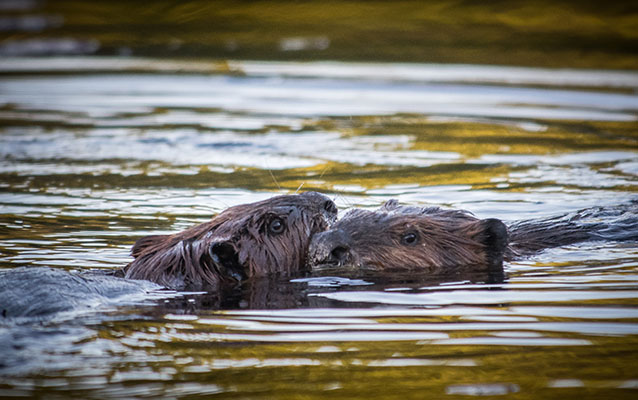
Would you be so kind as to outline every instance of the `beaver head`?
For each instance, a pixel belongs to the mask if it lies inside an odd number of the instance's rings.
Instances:
[[[288,274],[299,270],[303,266],[311,236],[326,229],[336,219],[337,209],[334,203],[325,196],[314,192],[308,192],[298,195],[282,195],[258,202],[230,207],[209,221],[173,235],[155,235],[142,238],[133,245],[132,255],[135,259],[124,269],[124,278],[149,280],[171,288],[198,287],[216,288],[223,282],[236,282],[252,276],[261,276],[273,273]]]
[[[408,271],[412,270],[443,271],[467,266],[479,270],[502,266],[503,254],[507,247],[507,227],[498,219],[479,219],[464,211],[408,206],[400,206],[396,200],[391,200],[375,211],[354,209],[345,214],[331,229],[313,236],[309,250],[308,265],[313,271],[339,270],[361,271],[372,270],[382,271],[399,270]]]

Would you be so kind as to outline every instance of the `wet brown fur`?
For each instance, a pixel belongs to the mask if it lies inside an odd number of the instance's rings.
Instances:
[[[498,219],[479,219],[464,211],[442,209],[437,207],[425,208],[399,205],[396,200],[391,200],[375,211],[355,209],[348,212],[330,230],[315,235],[310,245],[308,263],[311,270],[418,270],[443,271],[469,267],[474,271],[502,271],[502,262],[529,256],[548,248],[563,246],[579,242],[597,240],[638,241],[638,202],[634,201],[616,206],[590,208],[552,218],[519,221],[506,225]],[[411,233],[416,234],[419,239],[414,243],[407,243],[402,239]]]
[[[401,206],[395,201],[389,201],[377,211],[355,209],[350,211],[328,231],[315,235],[310,248],[309,265],[314,271],[335,268],[341,269],[376,270],[426,270],[449,269],[464,265],[488,267],[502,264],[502,256],[507,243],[507,232],[503,223],[494,219],[481,220],[463,211]],[[406,242],[406,235],[413,235],[417,238],[414,243]]]
[[[337,209],[333,202],[319,193],[309,192],[298,195],[277,196],[263,201],[231,207],[209,221],[175,234],[146,236],[138,240],[132,248],[132,255],[135,259],[124,270],[124,278],[149,280],[171,288],[183,288],[204,287],[216,289],[223,283],[236,282],[254,276],[262,276],[275,273],[287,275],[299,270],[303,266],[310,238],[314,234],[325,230],[336,217]],[[271,224],[277,219],[283,223],[283,231],[278,233],[271,232]]]

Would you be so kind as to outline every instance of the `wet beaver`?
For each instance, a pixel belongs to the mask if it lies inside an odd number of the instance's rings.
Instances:
[[[638,240],[638,203],[610,208],[597,207],[554,218],[516,222],[507,226],[498,219],[478,219],[466,211],[441,209],[437,207],[424,208],[413,206],[402,206],[395,200],[391,200],[375,211],[355,209],[348,212],[329,230],[315,235],[309,248],[308,267],[314,271],[336,270],[341,271],[427,271],[440,272],[469,267],[473,270],[502,270],[502,262],[528,256],[547,248],[556,247],[589,240]]]
[[[262,276],[274,273],[288,275],[299,270],[303,267],[309,242],[312,235],[325,230],[337,217],[337,206],[324,195],[314,192],[306,192],[299,195],[282,195],[258,202],[230,207],[209,221],[175,234],[147,236],[138,240],[132,248],[133,261],[124,268],[124,278],[148,280],[170,288],[182,288],[205,287],[216,290],[223,282],[237,282],[253,276]]]
[[[68,272],[62,269],[43,267],[19,267],[0,270],[0,327],[6,318],[26,318],[45,319],[57,313],[73,311],[94,311],[103,305],[125,303],[130,300],[139,300],[150,292],[159,291],[162,287],[151,282],[135,280],[127,280],[115,277],[107,273],[94,272],[80,273]],[[158,295],[152,297],[162,297]]]
[[[57,313],[114,301],[124,296],[139,294],[164,287],[174,289],[205,289],[209,291],[220,291],[223,283],[235,283],[249,277],[273,274],[289,275],[303,268],[311,236],[326,229],[336,219],[337,209],[334,203],[325,196],[312,191],[297,195],[282,195],[258,202],[230,207],[209,221],[175,234],[147,236],[137,241],[132,249],[133,261],[116,274],[95,272],[71,273],[63,270],[40,267],[25,267],[0,271],[0,317],[44,317]]]

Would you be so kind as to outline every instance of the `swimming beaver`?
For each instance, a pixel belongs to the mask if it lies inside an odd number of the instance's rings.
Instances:
[[[42,267],[24,267],[0,271],[0,317],[45,317],[64,311],[76,310],[81,307],[94,307],[98,304],[113,302],[126,295],[140,294],[161,288],[149,282],[141,282],[135,280],[147,280],[172,289],[199,288],[217,292],[223,282],[235,282],[251,276],[263,276],[272,273],[290,274],[303,268],[311,235],[324,230],[336,219],[337,209],[332,201],[319,193],[307,192],[299,195],[282,195],[258,202],[230,207],[209,221],[176,234],[147,236],[137,241],[131,250],[135,260],[115,274],[91,272],[75,273]]]
[[[341,271],[416,270],[437,272],[467,267],[477,270],[502,269],[502,262],[528,256],[544,249],[589,240],[638,240],[638,203],[609,208],[593,208],[554,218],[516,222],[507,226],[498,219],[478,219],[466,211],[441,209],[437,207],[424,208],[413,206],[402,206],[395,200],[391,200],[375,211],[356,209],[347,212],[330,230],[314,235],[309,250],[308,267],[314,271],[336,270]]]
[[[282,195],[258,202],[230,207],[209,221],[175,234],[147,236],[138,240],[132,248],[132,256],[136,259],[124,268],[124,278],[148,280],[170,288],[205,287],[216,289],[222,282],[236,282],[252,276],[261,276],[273,273],[288,275],[302,268],[311,236],[326,229],[337,217],[337,206],[324,195],[314,192],[307,192],[299,195]]]

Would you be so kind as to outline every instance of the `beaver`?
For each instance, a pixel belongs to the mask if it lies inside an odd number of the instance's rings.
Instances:
[[[289,276],[303,268],[311,235],[326,229],[336,220],[337,207],[327,196],[314,192],[306,192],[298,195],[282,195],[258,202],[230,207],[210,220],[179,233],[143,237],[136,242],[131,250],[134,260],[122,269],[111,273],[92,271],[76,273],[43,267],[23,267],[0,271],[0,317],[46,317],[61,312],[108,303],[130,295],[138,295],[163,288],[176,289],[202,289],[207,291],[223,293],[222,285],[232,286],[249,277],[273,275]]]
[[[262,276],[275,273],[286,276],[298,271],[303,267],[309,242],[312,235],[325,230],[336,220],[337,206],[329,198],[316,192],[307,192],[297,195],[283,195],[257,202],[230,207],[207,222],[178,233],[167,235],[154,235],[140,238],[132,248],[133,261],[123,269],[123,278],[148,280],[169,288],[205,288],[216,290],[224,283],[239,282],[253,276]]]
[[[530,256],[544,249],[590,240],[638,240],[638,203],[608,208],[597,207],[553,218],[519,221],[507,225],[497,218],[479,219],[467,211],[402,205],[395,200],[390,200],[377,210],[352,209],[328,230],[314,235],[310,245],[307,266],[311,271],[429,271],[434,272],[451,271],[466,267],[476,271],[502,270],[503,262]]]
[[[158,293],[162,286],[146,281],[121,279],[107,273],[93,272],[87,273],[69,272],[58,268],[40,267],[23,267],[0,270],[0,327],[5,319],[20,318],[32,318],[36,320],[44,320],[56,314],[72,311],[85,311],[94,310],[104,305],[124,303],[130,300],[141,299],[146,293],[158,291],[153,297],[163,297]],[[170,297],[171,293],[164,293]]]

